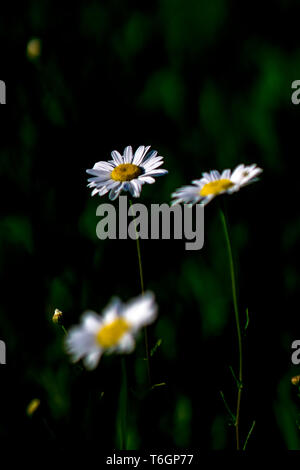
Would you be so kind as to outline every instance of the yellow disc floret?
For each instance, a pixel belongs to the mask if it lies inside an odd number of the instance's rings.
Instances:
[[[221,179],[219,180],[210,182],[205,184],[200,191],[200,195],[204,197],[211,195],[216,195],[227,190],[231,187],[234,186],[234,183],[228,179]]]
[[[111,178],[116,181],[120,181],[122,182],[129,181],[136,178],[140,175],[142,174],[142,170],[139,166],[129,163],[125,163],[119,165],[112,170],[111,174]]]
[[[107,349],[116,346],[122,337],[129,329],[129,325],[124,318],[120,317],[108,324],[101,327],[96,336],[97,341],[101,347]]]

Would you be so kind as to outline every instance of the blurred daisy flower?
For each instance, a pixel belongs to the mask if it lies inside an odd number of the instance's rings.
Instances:
[[[83,314],[82,321],[80,325],[71,328],[66,338],[66,350],[71,356],[73,363],[83,358],[83,362],[86,368],[91,370],[96,367],[103,353],[128,353],[132,352],[135,346],[135,336],[141,328],[151,323],[156,319],[157,313],[157,307],[153,294],[148,292],[143,295],[136,298],[124,304],[117,298],[113,299],[110,305],[106,308],[101,316],[92,311],[88,311]]]
[[[215,197],[221,194],[226,193],[230,194],[237,191],[242,187],[251,183],[257,181],[257,177],[263,170],[254,164],[247,166],[239,164],[232,173],[230,169],[227,169],[220,173],[218,171],[214,170],[209,173],[202,173],[202,179],[192,181],[193,185],[181,187],[172,194],[172,205],[180,203],[187,203],[194,204],[200,202],[205,205],[211,201]]]
[[[127,146],[124,150],[123,156],[115,149],[111,154],[112,158],[109,162],[101,161],[97,162],[92,169],[85,170],[93,177],[88,179],[88,186],[93,188],[92,196],[98,193],[101,197],[109,191],[109,198],[114,201],[120,194],[122,190],[130,192],[133,197],[139,197],[141,192],[142,186],[145,182],[151,184],[155,182],[154,177],[160,176],[169,172],[163,169],[158,169],[163,163],[163,157],[159,156],[156,150],[148,153],[150,146],[140,146],[133,155],[132,146]]]

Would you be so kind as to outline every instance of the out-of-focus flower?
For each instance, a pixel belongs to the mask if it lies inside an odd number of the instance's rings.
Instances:
[[[100,161],[96,163],[92,169],[85,170],[93,177],[88,179],[89,183],[88,186],[93,188],[92,196],[98,193],[101,197],[109,191],[109,197],[112,201],[119,196],[122,190],[130,192],[133,197],[139,197],[141,192],[142,186],[145,183],[153,184],[155,181],[155,177],[168,173],[168,171],[163,169],[158,169],[163,163],[163,157],[159,156],[156,150],[148,153],[150,146],[140,146],[133,155],[132,146],[128,146],[124,150],[123,156],[115,149],[111,154],[113,159],[109,161]]]
[[[33,60],[38,58],[41,54],[41,50],[42,46],[41,44],[41,40],[37,38],[32,38],[27,44],[27,55],[29,59]]]
[[[257,180],[257,177],[263,170],[254,164],[249,166],[241,165],[237,166],[233,172],[228,168],[221,173],[215,170],[214,170],[209,173],[202,173],[202,179],[192,181],[193,185],[181,187],[172,194],[173,201],[172,205],[180,203],[185,203],[194,204],[200,202],[205,205],[211,201],[215,197],[224,193],[230,194],[237,191],[242,187],[247,185]]]
[[[136,298],[125,304],[124,304],[117,298],[113,299],[110,305],[106,308],[101,316],[92,311],[88,311],[84,313],[81,324],[71,328],[66,338],[66,350],[71,356],[73,362],[83,359],[84,364],[87,369],[94,369],[97,365],[103,353],[128,353],[132,352],[135,346],[135,336],[141,328],[153,322],[157,315],[157,307],[153,294],[148,292],[143,295]]]
[[[40,400],[38,398],[34,398],[36,399],[31,400],[27,407],[26,412],[28,416],[32,416],[36,411],[39,407],[40,405]]]

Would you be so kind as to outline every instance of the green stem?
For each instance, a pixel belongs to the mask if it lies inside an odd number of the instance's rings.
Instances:
[[[125,358],[121,357],[122,380],[120,394],[119,422],[120,442],[120,450],[127,450],[127,374],[126,369]]]
[[[139,271],[140,278],[141,290],[142,294],[144,294],[144,285],[143,272],[142,265],[141,254],[139,238],[140,237],[136,236],[137,250],[138,257]],[[137,236],[137,231],[136,234]]]
[[[246,447],[249,439],[252,433],[256,423],[257,422],[253,421],[252,425],[249,431],[243,447],[243,450],[246,450]]]
[[[233,424],[234,423],[235,423],[236,418],[234,414],[232,412],[226,400],[223,392],[221,391],[220,390],[220,394],[225,406],[225,407],[229,414],[231,418]]]
[[[139,269],[140,282],[142,295],[144,295],[144,281],[142,263],[140,244],[136,226],[136,223],[135,225],[136,239],[137,250]],[[148,338],[148,334],[147,327],[144,327],[145,350],[146,352],[147,372],[148,376],[149,386],[151,389],[151,383],[150,362],[150,356]],[[131,207],[133,203],[131,200],[129,200],[130,204]],[[134,223],[135,223],[135,219],[134,218]]]
[[[232,251],[231,243],[229,235],[228,225],[224,211],[220,208],[220,214],[225,236],[228,254],[229,260],[233,301],[235,317],[238,340],[239,360],[238,388],[238,392],[236,410],[236,418],[235,422],[236,436],[236,446],[237,450],[240,450],[240,438],[239,434],[240,412],[241,401],[242,387],[243,369],[242,346],[242,338],[241,331],[238,308],[236,286],[235,274]]]
[[[61,325],[61,327],[65,335],[68,335],[66,328],[65,329],[64,325]]]

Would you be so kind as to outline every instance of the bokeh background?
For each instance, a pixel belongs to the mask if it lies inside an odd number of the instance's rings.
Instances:
[[[248,307],[250,320],[244,340],[244,387],[241,411],[241,435],[244,440],[254,419],[257,424],[249,441],[248,449],[300,449],[298,388],[291,385],[291,377],[300,372],[300,368],[291,364],[291,343],[300,336],[298,297],[299,285],[297,254],[299,235],[299,134],[300,108],[291,103],[291,82],[300,78],[299,3],[291,0],[268,2],[235,2],[231,0],[162,0],[142,3],[128,0],[58,2],[31,0],[20,5],[8,4],[0,18],[0,79],[6,82],[8,103],[0,108],[1,129],[0,152],[1,183],[0,258],[0,339],[6,342],[8,364],[0,366],[0,438],[98,440],[103,447],[116,448],[121,365],[119,356],[103,357],[97,370],[87,373],[71,365],[63,349],[64,331],[50,320],[56,307],[63,311],[65,328],[77,323],[85,308],[100,311],[115,294],[126,300],[140,293],[135,241],[99,241],[96,236],[96,207],[107,199],[92,198],[86,186],[86,168],[91,168],[96,161],[108,159],[113,148],[122,151],[125,146],[152,145],[164,158],[169,174],[143,189],[141,202],[147,204],[169,202],[171,191],[199,177],[204,170],[231,168],[240,163],[256,163],[264,169],[261,181],[226,199],[238,276],[239,304],[243,325]],[[161,338],[162,342],[151,360],[153,383],[167,383],[145,396],[144,342],[141,336],[136,351],[126,358],[129,386],[129,447],[133,449],[174,447],[208,449],[234,449],[234,429],[220,396],[220,389],[233,409],[236,401],[236,387],[228,366],[237,367],[237,345],[227,255],[218,210],[217,200],[205,209],[205,245],[200,252],[185,251],[183,241],[141,241],[146,288],[154,290],[159,306],[159,319],[149,330],[151,347]],[[40,407],[30,418],[25,410],[33,398],[40,399]]]

